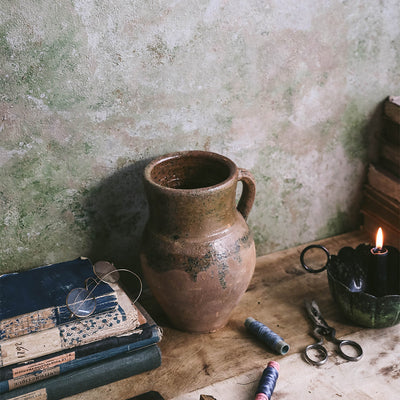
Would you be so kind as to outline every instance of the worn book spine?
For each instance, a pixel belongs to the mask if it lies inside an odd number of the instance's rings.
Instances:
[[[395,146],[400,146],[400,122],[398,123],[387,117],[383,117],[383,128],[382,137],[389,143],[394,145]]]
[[[382,139],[379,154],[379,161],[380,165],[390,173],[392,173],[395,177],[400,178],[400,146],[397,146]],[[400,132],[400,125],[399,130]]]
[[[371,186],[390,197],[396,200],[396,201],[400,201],[400,179],[388,172],[377,166],[370,163],[368,173],[368,182]]]
[[[369,194],[364,194],[364,198],[361,204],[361,211],[368,211],[373,214],[378,215],[384,221],[389,225],[393,226],[393,228],[400,227],[400,211],[390,208],[386,206],[375,198],[368,195]]]
[[[400,96],[389,96],[384,102],[383,109],[384,107],[384,115],[391,119],[395,122],[399,124],[400,124]]]
[[[86,258],[81,257],[76,260],[34,268],[30,270],[1,275],[0,280],[0,341],[6,340],[53,328],[74,319],[66,305],[66,297],[72,288],[84,287],[85,280],[90,277],[95,278],[92,263]],[[96,299],[96,307],[93,314],[101,313],[115,309],[118,304],[117,297],[110,285],[101,281],[92,293]]]
[[[0,342],[0,367],[10,365],[35,359],[39,357],[101,340],[111,336],[115,336],[129,334],[140,325],[137,310],[127,295],[117,284],[112,284],[116,291],[119,304],[116,310],[101,314],[98,314],[84,319],[61,325],[51,329],[3,341]]]
[[[131,351],[149,346],[159,342],[161,338],[161,334],[160,329],[156,326],[143,328],[148,332],[144,332],[139,329],[137,333],[126,337],[112,338],[121,340],[108,341],[105,345],[105,350],[101,351],[101,343],[99,343],[98,351],[94,351],[97,346],[92,346],[93,353],[82,356],[80,349],[73,349],[72,351],[57,355],[45,360],[25,365],[16,366],[9,371],[11,377],[4,380],[0,381],[0,394],[46,379],[53,376],[57,376],[80,368],[89,366],[93,364]],[[112,342],[117,343],[126,343],[119,346],[117,345],[113,347],[110,346]],[[87,354],[87,350],[82,352]]]
[[[47,400],[57,400],[69,396],[123,379],[157,368],[161,365],[161,353],[157,344],[156,344],[137,350],[130,351],[119,356],[73,371],[22,387],[2,395],[1,400],[20,400],[24,399]]]
[[[380,203],[384,207],[390,209],[400,217],[400,202],[393,198],[388,196],[375,188],[368,184],[364,184],[363,191],[363,193],[365,197],[369,197],[375,199],[376,202]]]

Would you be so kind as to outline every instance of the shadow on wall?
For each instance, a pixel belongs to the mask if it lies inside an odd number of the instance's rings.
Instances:
[[[379,157],[380,141],[381,136],[384,129],[384,114],[383,109],[386,98],[379,103],[378,103],[371,115],[366,125],[366,135],[368,139],[367,150],[367,155],[368,161],[373,163],[377,162]]]
[[[363,188],[368,178],[368,164],[377,162],[379,158],[380,140],[384,125],[383,116],[383,107],[384,99],[375,106],[368,119],[361,118],[356,115],[353,118],[353,124],[350,124],[347,134],[350,139],[354,139],[355,136],[360,139],[348,141],[346,148],[349,156],[361,160],[364,166],[364,172],[357,184],[357,190],[354,191],[354,195],[349,206],[349,212],[343,213],[339,212],[335,217],[329,220],[324,230],[320,230],[319,238],[324,238],[358,229],[363,225],[363,217],[360,210],[363,199]]]
[[[152,160],[144,159],[119,170],[111,176],[100,182],[98,186],[91,190],[90,194],[83,205],[89,218],[89,226],[92,245],[88,255],[92,261],[105,260],[113,262],[116,268],[127,268],[141,275],[139,256],[141,239],[144,227],[148,217],[147,201],[144,190],[143,179],[144,168]]]

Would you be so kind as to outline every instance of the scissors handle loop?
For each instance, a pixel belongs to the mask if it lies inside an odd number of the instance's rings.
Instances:
[[[340,356],[349,361],[357,361],[361,359],[363,355],[363,351],[361,347],[358,343],[351,340],[337,340],[336,343],[338,346],[338,352]],[[356,355],[354,356],[345,353],[343,347],[346,347],[344,346],[348,346],[350,347],[355,351]]]
[[[311,273],[318,273],[324,271],[327,267],[330,260],[330,254],[328,250],[323,246],[322,245],[312,244],[314,245],[310,245],[303,249],[300,256],[300,260],[301,264],[305,270]],[[309,250],[315,248],[322,249],[325,253],[327,257],[327,260],[324,266],[318,269],[316,269],[312,268],[305,263],[304,259],[305,255]]]
[[[328,353],[326,349],[322,344],[318,343],[314,344],[312,344],[307,346],[304,351],[304,356],[307,362],[313,365],[319,366],[324,364],[327,361],[328,357]]]

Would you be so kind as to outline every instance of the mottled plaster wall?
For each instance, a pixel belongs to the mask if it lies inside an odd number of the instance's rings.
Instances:
[[[134,262],[147,212],[141,181],[142,168],[151,158],[167,152],[186,149],[204,149],[222,153],[255,174],[258,189],[256,203],[248,221],[261,254],[341,232],[357,227],[360,186],[365,176],[368,141],[375,128],[367,129],[379,103],[388,95],[400,92],[400,8],[397,0],[309,1],[288,0],[204,1],[52,0],[22,1],[0,0],[0,125],[0,271],[9,271],[89,254],[95,259],[105,257],[124,267]]]

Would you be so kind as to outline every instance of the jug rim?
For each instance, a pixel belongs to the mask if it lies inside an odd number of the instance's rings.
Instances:
[[[145,180],[151,185],[171,193],[183,193],[188,194],[195,193],[210,192],[210,190],[219,190],[231,185],[238,170],[237,166],[232,160],[225,156],[218,153],[202,150],[189,150],[185,151],[180,151],[168,153],[155,158],[145,167],[144,174]],[[151,173],[156,166],[173,159],[181,158],[194,157],[203,157],[209,159],[214,159],[214,160],[224,164],[229,168],[229,173],[227,177],[216,184],[213,185],[195,188],[175,188],[163,185],[157,182],[152,178]]]

